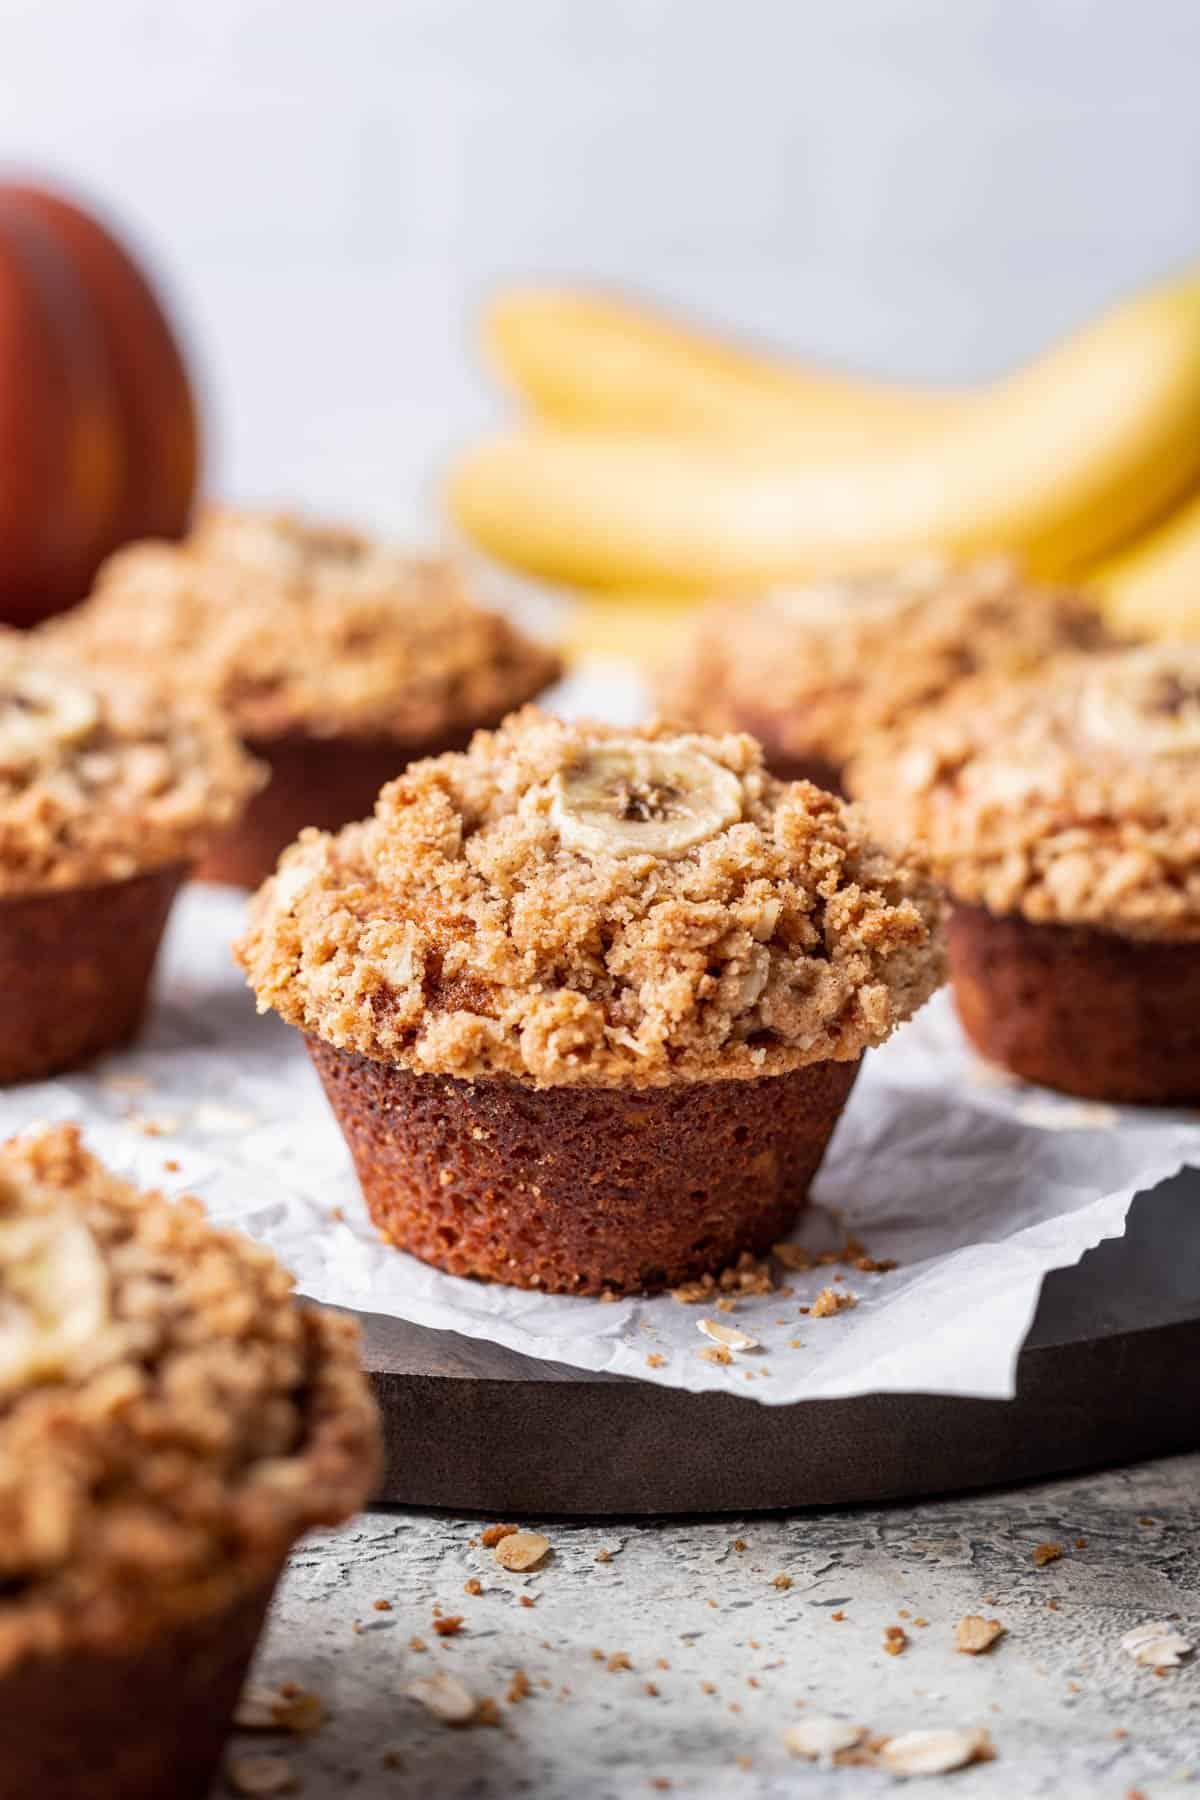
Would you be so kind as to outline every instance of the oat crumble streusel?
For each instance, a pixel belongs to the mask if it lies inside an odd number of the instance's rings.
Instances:
[[[815,754],[839,768],[875,731],[893,728],[970,677],[987,671],[1019,676],[1061,650],[1094,650],[1112,641],[1096,606],[1082,595],[1030,584],[1017,564],[1000,556],[958,566],[931,557],[889,573],[852,577],[774,593],[752,604],[718,603],[700,613],[679,666],[665,675],[659,694],[664,710],[713,730],[759,729],[769,734],[774,750],[799,757]]]
[[[893,843],[917,843],[954,899],[999,915],[1020,914],[1035,924],[1089,925],[1137,938],[1200,939],[1200,645],[1164,644],[1059,661],[1018,683],[982,681],[866,751],[848,773],[852,791],[867,805],[876,828]]]
[[[86,1152],[75,1126],[59,1125],[0,1146],[0,1625],[0,1671],[28,1654],[50,1654],[69,1645],[126,1645],[160,1621],[218,1606],[242,1585],[271,1576],[297,1536],[312,1525],[337,1523],[365,1497],[378,1457],[374,1410],[358,1367],[357,1335],[345,1320],[295,1303],[289,1278],[266,1250],[207,1223],[198,1202],[138,1192]]]
[[[374,818],[335,835],[306,832],[253,903],[250,928],[236,949],[260,1004],[336,1047],[423,1073],[510,1075],[540,1085],[644,1085],[780,1074],[829,1059],[852,1060],[883,1040],[931,994],[942,974],[936,898],[923,876],[884,853],[868,835],[863,814],[807,783],[781,784],[766,774],[754,740],[566,724],[529,708],[494,734],[478,734],[469,751],[416,764],[382,791]],[[687,791],[614,780],[611,766],[619,757],[658,760]],[[639,833],[672,847],[661,854],[606,848],[605,831]],[[610,816],[594,792],[597,769],[609,784]]]
[[[258,764],[243,751],[224,718],[205,705],[167,699],[162,690],[137,679],[98,674],[48,649],[41,638],[0,630],[0,894],[11,895],[118,880],[169,863],[195,861],[215,835],[233,821],[262,778]]]
[[[88,659],[107,666],[153,666],[223,710],[246,739],[267,741],[295,733],[319,737],[346,736],[423,743],[494,720],[548,686],[561,670],[555,654],[518,631],[506,618],[474,602],[450,560],[409,555],[349,530],[312,524],[288,515],[214,509],[182,544],[149,541],[120,550],[102,567],[92,599],[44,632]]]

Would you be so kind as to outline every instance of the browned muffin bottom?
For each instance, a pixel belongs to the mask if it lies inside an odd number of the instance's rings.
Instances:
[[[309,1036],[310,1053],[351,1151],[371,1218],[386,1241],[450,1273],[570,1294],[649,1292],[728,1266],[743,1249],[761,1253],[789,1232],[802,1206],[859,1069],[858,1061],[818,1063],[784,1076],[627,1090],[578,1086],[540,1089],[506,1079],[474,1082],[420,1075],[338,1050]]]
[[[204,1800],[276,1578],[292,1544],[310,1525],[338,1523],[366,1499],[378,1465],[378,1424],[357,1363],[357,1337],[347,1322],[294,1303],[288,1278],[266,1251],[207,1224],[197,1203],[136,1192],[87,1154],[74,1127],[60,1126],[0,1148],[0,1595],[0,1706],[21,1728],[9,1734],[0,1768],[0,1800],[160,1800],[166,1794]]]
[[[0,898],[0,1083],[34,1080],[74,1067],[137,1036],[145,1012],[152,973],[171,907],[187,869],[175,863],[123,881]]]
[[[1019,677],[1061,651],[1099,649],[1113,642],[1095,605],[1082,595],[1036,586],[1009,559],[998,557],[956,565],[931,556],[889,572],[838,579],[774,593],[752,603],[720,603],[703,611],[683,643],[679,661],[662,679],[658,695],[664,711],[703,730],[745,730],[761,740],[768,765],[780,779],[806,778],[841,793],[845,764],[878,731],[893,730],[969,678],[989,674]]]
[[[969,1039],[984,1056],[1026,1080],[1084,1098],[1120,1103],[1195,1105],[1200,1102],[1200,943],[1136,940],[1094,928],[1032,924],[1018,915],[994,916],[979,908],[954,906],[948,921],[948,952],[956,1008]]]

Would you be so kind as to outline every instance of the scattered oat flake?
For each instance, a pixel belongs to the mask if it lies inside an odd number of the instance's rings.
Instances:
[[[702,1319],[697,1322],[697,1329],[709,1338],[731,1350],[742,1351],[758,1348],[758,1341],[741,1329],[710,1319]]]
[[[782,1735],[784,1744],[792,1755],[832,1763],[837,1754],[858,1748],[866,1735],[866,1729],[832,1717],[813,1715],[786,1728]]]
[[[229,1762],[227,1773],[230,1787],[235,1795],[259,1798],[287,1794],[296,1791],[295,1777],[289,1764],[283,1758],[273,1755],[236,1757]]]
[[[474,1722],[478,1709],[476,1699],[458,1679],[439,1669],[433,1676],[420,1678],[412,1682],[406,1690],[408,1697],[419,1702],[435,1717],[447,1725],[462,1726]]]
[[[988,1651],[1000,1636],[1004,1634],[1005,1628],[997,1619],[989,1619],[979,1615],[966,1615],[959,1620],[955,1628],[955,1647],[958,1652],[971,1655],[978,1655]]]
[[[1043,1567],[1061,1558],[1064,1553],[1062,1543],[1052,1542],[1039,1543],[1032,1552],[1032,1559],[1036,1567]]]
[[[702,1360],[724,1366],[731,1364],[733,1359],[730,1351],[722,1345],[716,1345],[699,1349],[695,1354]]]
[[[902,1733],[886,1740],[879,1750],[879,1762],[891,1773],[903,1778],[947,1773],[975,1762],[989,1760],[993,1753],[989,1735],[985,1730],[924,1729]]]
[[[602,1549],[594,1555],[593,1560],[597,1563],[606,1564],[612,1562],[612,1552],[606,1549]]]
[[[908,1636],[902,1627],[895,1625],[885,1627],[883,1647],[886,1653],[894,1656],[902,1653],[906,1648],[909,1642]]]
[[[820,1291],[809,1309],[812,1318],[822,1318],[832,1316],[841,1311],[854,1307],[857,1303],[857,1298],[850,1292],[840,1292],[828,1286]]]
[[[1134,1661],[1157,1670],[1177,1666],[1192,1653],[1193,1645],[1180,1635],[1176,1626],[1166,1621],[1149,1621],[1130,1630],[1120,1640],[1121,1647]]]
[[[494,1524],[485,1528],[481,1534],[479,1541],[484,1547],[492,1548],[504,1538],[517,1532],[520,1528],[514,1524]]]
[[[464,1622],[463,1615],[447,1615],[436,1617],[433,1621],[433,1628],[438,1637],[449,1637],[458,1635],[462,1630]]]
[[[494,1560],[506,1570],[521,1572],[532,1569],[542,1562],[550,1549],[549,1540],[539,1532],[517,1530],[505,1534],[496,1544],[493,1550]]]

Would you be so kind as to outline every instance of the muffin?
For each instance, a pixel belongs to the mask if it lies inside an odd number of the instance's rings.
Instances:
[[[871,843],[858,812],[810,785],[774,782],[752,739],[566,724],[528,708],[467,750],[417,764],[382,791],[373,818],[332,836],[307,831],[252,903],[250,928],[236,950],[260,1003],[302,1030],[357,1167],[370,1215],[386,1240],[445,1270],[554,1292],[649,1291],[725,1267],[743,1250],[762,1250],[792,1226],[868,1047],[881,1042],[928,997],[942,974],[936,899],[924,878]]]
[[[1022,1078],[1088,1098],[1113,1102],[1200,1102],[1200,646],[1160,645],[1063,660],[1018,683],[981,682],[867,751],[848,771],[851,787],[894,843],[919,842],[950,897],[949,952],[955,999],[967,1035],[984,1055]]]
[[[379,1466],[378,1422],[358,1365],[356,1333],[346,1320],[294,1302],[289,1279],[268,1252],[206,1222],[198,1203],[138,1192],[87,1153],[74,1126],[58,1126],[0,1147],[0,1702],[10,1725],[0,1766],[0,1800],[204,1800],[279,1571],[294,1544],[310,1527],[340,1523],[367,1499]]]
[[[37,639],[5,631],[0,634],[0,1082],[34,1078],[66,1068],[133,1037],[142,1017],[151,973],[173,896],[189,868],[236,819],[262,776],[221,716],[207,707],[171,699],[153,686],[74,665]]]
[[[121,667],[149,666],[223,710],[249,749],[270,768],[270,781],[198,872],[205,878],[255,886],[273,870],[279,852],[307,824],[330,830],[368,813],[381,786],[413,759],[464,746],[475,728],[491,725],[550,685],[561,672],[557,658],[502,617],[473,603],[449,562],[411,558],[348,530],[312,525],[288,516],[214,510],[184,543],[148,542],[119,551],[101,570],[93,597],[74,614],[45,628],[93,661]]]
[[[845,764],[876,731],[893,728],[973,675],[990,672],[1014,676],[1030,671],[1056,652],[1100,648],[1109,641],[1097,609],[1079,594],[1031,586],[1013,562],[997,557],[957,567],[932,557],[889,574],[849,578],[771,594],[751,605],[719,604],[701,612],[677,666],[665,673],[659,690],[662,709],[702,730],[746,730],[761,739],[769,768],[782,779],[805,777],[840,792]]]

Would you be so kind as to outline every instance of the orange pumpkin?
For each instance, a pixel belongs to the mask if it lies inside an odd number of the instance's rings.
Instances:
[[[200,447],[197,412],[187,367],[162,305],[132,257],[89,213],[59,195],[32,186],[0,184],[0,620],[24,626],[68,606],[85,594],[101,561],[120,544],[144,536],[178,536],[186,527],[197,480]]]

